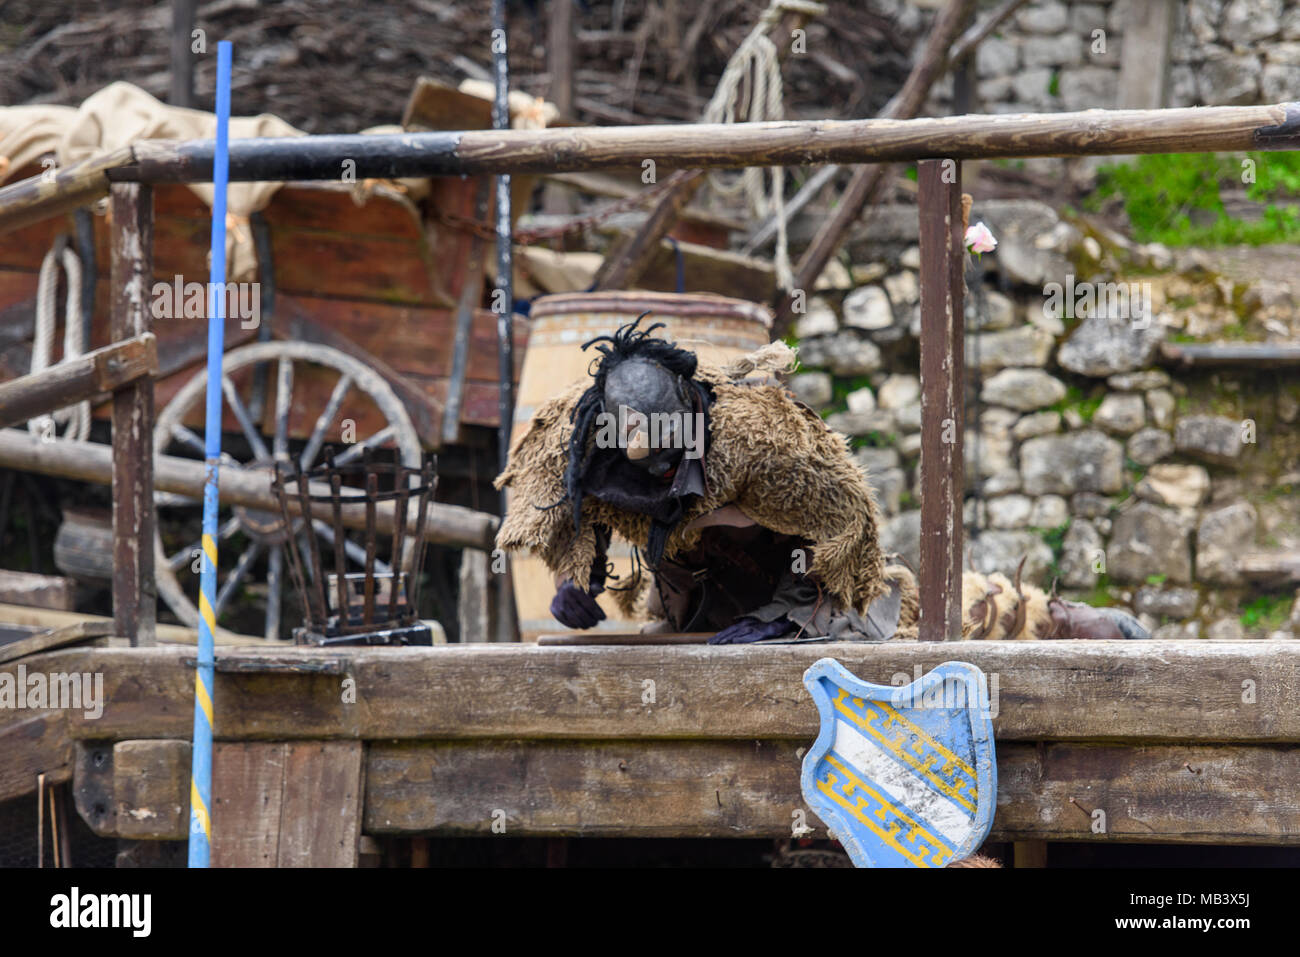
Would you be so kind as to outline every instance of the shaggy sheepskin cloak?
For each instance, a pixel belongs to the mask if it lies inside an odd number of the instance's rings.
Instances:
[[[776,533],[799,536],[811,544],[809,572],[839,604],[864,614],[868,605],[887,591],[884,557],[878,544],[879,509],[864,472],[851,458],[846,439],[778,384],[744,380],[749,373],[783,371],[793,362],[793,351],[781,343],[774,343],[723,368],[700,361],[694,378],[711,388],[716,399],[710,408],[709,437],[704,462],[706,493],[692,503],[667,539],[663,557],[671,559],[697,545],[701,531],[688,528],[691,521],[726,505],[735,505],[754,522]],[[508,512],[496,538],[503,550],[531,549],[554,573],[586,589],[598,549],[596,528],[603,525],[640,549],[646,546],[651,519],[588,496],[583,499],[577,531],[570,509],[556,505],[566,500],[564,479],[575,405],[590,383],[581,380],[539,407],[525,433],[513,444],[506,468],[495,481],[496,487],[511,489]],[[632,613],[647,582],[639,575],[632,582],[619,582],[618,600],[625,613]]]

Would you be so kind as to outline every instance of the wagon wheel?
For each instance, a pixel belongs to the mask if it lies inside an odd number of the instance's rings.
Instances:
[[[345,407],[352,418],[360,410],[377,410],[387,425],[345,446],[335,457],[335,464],[345,464],[363,455],[367,449],[395,448],[401,464],[418,469],[422,460],[419,439],[404,406],[384,379],[367,365],[335,349],[311,343],[274,341],[237,348],[223,356],[223,405],[237,422],[248,449],[222,453],[222,467],[264,470],[269,486],[273,462],[297,460],[304,469],[320,460],[328,432]],[[307,535],[317,534],[332,548],[334,539],[331,527],[317,518],[309,528],[300,519],[288,528],[279,513],[223,504],[219,512],[218,592],[214,609],[219,626],[239,588],[262,573],[266,586],[265,638],[279,638],[287,545],[308,548]],[[167,549],[162,536],[164,519],[201,523],[202,501],[184,496],[159,491],[154,495],[159,520],[154,524],[157,591],[178,618],[191,627],[198,627],[199,575],[191,572],[202,545],[199,538],[176,551]],[[207,373],[203,371],[190,380],[157,417],[154,435],[154,453],[204,458],[203,436],[183,423],[186,417],[204,408]],[[292,442],[289,432],[294,386],[304,368],[324,371],[336,380],[328,401],[318,414],[306,443]],[[238,376],[241,369],[272,366],[275,398],[269,437],[249,411],[256,374]],[[365,551],[354,542],[345,541],[346,553],[360,567],[364,567]],[[376,572],[387,573],[390,569],[376,561]]]

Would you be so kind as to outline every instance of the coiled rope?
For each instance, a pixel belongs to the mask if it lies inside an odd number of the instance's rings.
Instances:
[[[704,111],[703,123],[757,122],[784,119],[783,86],[777,47],[767,35],[786,11],[798,11],[814,16],[825,11],[824,5],[803,0],[773,0],[727,64],[716,90]],[[711,186],[718,195],[730,198],[743,194],[750,210],[759,218],[774,215],[777,229],[774,263],[777,284],[788,291],[794,283],[789,256],[784,199],[784,168],[775,166],[768,169],[749,167],[732,180],[717,172],[709,174]],[[748,86],[747,108],[743,117],[736,116],[742,83]],[[764,176],[770,176],[770,186],[764,183]]]
[[[60,262],[66,277],[66,300],[62,362],[82,355],[83,335],[83,318],[81,306],[81,263],[75,252],[61,236],[44,258],[39,272],[31,366],[31,373],[42,372],[52,365],[53,344],[57,322],[56,312]],[[57,426],[66,426],[65,437],[83,440],[89,438],[91,423],[91,407],[88,400],[33,419],[28,422],[29,431],[43,437],[53,437]]]

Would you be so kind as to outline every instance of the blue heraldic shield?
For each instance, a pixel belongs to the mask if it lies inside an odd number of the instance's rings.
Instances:
[[[803,677],[820,714],[820,732],[803,761],[801,782],[804,799],[838,839],[858,867],[944,867],[975,852],[989,834],[996,803],[996,768],[988,686],[984,673],[967,662],[945,662],[910,684],[900,687],[876,685],[859,680],[835,660],[824,657],[809,668]]]

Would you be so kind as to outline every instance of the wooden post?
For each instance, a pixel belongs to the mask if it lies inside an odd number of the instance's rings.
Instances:
[[[155,643],[156,587],[154,572],[153,432],[154,424],[153,380],[140,378],[113,393],[112,422],[113,462],[113,611],[117,634],[129,638],[133,646],[151,646]],[[151,185],[121,183],[111,187],[111,277],[110,336],[113,342],[151,332],[149,293],[152,282],[153,194]]]
[[[922,443],[920,464],[922,493],[919,586],[920,609],[919,638],[926,641],[959,640],[961,620],[962,499],[964,487],[963,437],[964,431],[963,389],[964,371],[963,295],[964,236],[962,227],[960,162],[952,159],[931,159],[918,163],[920,234]]]
[[[574,67],[573,0],[550,0],[549,36],[547,58],[550,81],[548,96],[564,122],[571,122],[573,117],[573,71]],[[570,190],[550,182],[544,189],[544,206],[547,213],[570,215],[573,211],[573,196]]]
[[[1147,0],[1129,6],[1124,27],[1124,41],[1122,49],[1118,107],[1122,109],[1154,109],[1164,106],[1167,96],[1170,47],[1175,25],[1176,4],[1171,0]]]
[[[192,53],[192,32],[194,27],[196,0],[172,0],[171,77],[170,105],[188,108],[194,107],[193,77],[194,73],[194,57]]]
[[[705,175],[699,168],[674,171],[673,179],[644,222],[634,233],[612,249],[596,275],[594,289],[603,290],[631,288],[641,277],[659,251],[660,244],[676,224],[682,212],[705,183]],[[795,31],[803,27],[811,14],[805,10],[787,10],[767,35],[778,51],[778,63],[783,63],[790,53]]]

